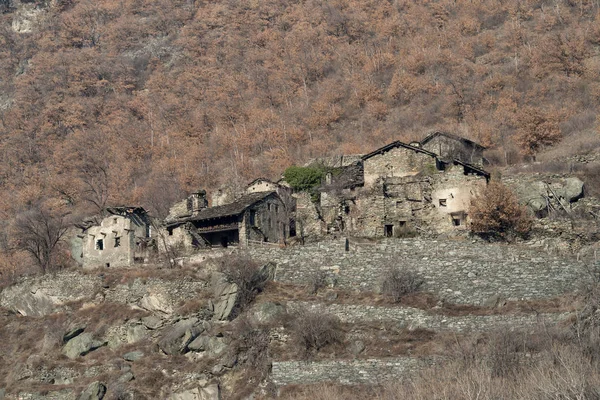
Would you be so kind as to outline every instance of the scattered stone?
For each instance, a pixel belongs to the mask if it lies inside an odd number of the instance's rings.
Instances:
[[[132,372],[129,371],[117,379],[117,382],[120,383],[126,383],[131,381],[135,379],[135,378]]]
[[[565,199],[569,202],[574,202],[578,200],[584,196],[584,182],[579,179],[575,177],[570,177],[565,180],[564,195]]]
[[[69,358],[74,359],[80,356],[84,356],[90,352],[108,344],[106,341],[100,341],[94,339],[92,333],[83,333],[68,341],[64,347],[62,352]]]
[[[147,337],[148,330],[145,326],[141,325],[136,325],[128,328],[127,333],[127,343],[129,344],[137,342]]]
[[[200,336],[188,345],[188,349],[195,351],[202,351],[206,352],[206,355],[210,357],[217,357],[223,354],[227,349],[228,345],[225,338],[221,337],[216,337]]]
[[[467,274],[468,278],[474,278],[478,275],[477,274],[473,272],[470,272]]]
[[[255,306],[251,314],[251,319],[255,322],[259,324],[268,324],[273,322],[277,320],[280,316],[285,314],[286,310],[283,305],[270,302],[266,302]]]
[[[169,397],[169,400],[220,400],[220,392],[219,388],[217,384],[213,384],[202,388],[198,387],[178,393],[174,394]]]
[[[129,352],[123,355],[123,359],[124,359],[127,361],[133,362],[138,360],[144,357],[144,353],[141,351],[138,350],[136,351]]]
[[[99,400],[103,399],[106,393],[106,386],[102,383],[97,381],[90,384],[81,394],[77,400]]]
[[[72,328],[63,335],[63,343],[65,343],[82,333],[83,333],[86,327],[87,326],[83,325],[81,326],[77,326]]]
[[[216,376],[222,374],[225,368],[224,366],[220,364],[215,364],[211,370],[211,373]]]
[[[140,307],[147,310],[152,311],[156,311],[161,312],[167,314],[171,314],[173,311],[173,309],[168,298],[164,294],[160,293],[154,294],[147,294],[141,299],[140,303]]]
[[[327,301],[333,301],[337,299],[338,297],[338,293],[336,292],[332,291],[327,293],[326,292],[325,299]]]
[[[172,327],[168,331],[158,343],[160,349],[165,353],[169,355],[182,354],[188,350],[188,346],[198,335],[204,331],[204,327],[198,324],[198,318],[191,318],[186,320],[182,320],[178,322]]]
[[[359,340],[354,340],[350,345],[348,349],[350,353],[356,356],[363,352],[365,349],[365,345],[363,341]]]
[[[145,327],[151,330],[154,330],[160,328],[163,324],[163,320],[160,318],[156,316],[152,315],[145,317],[142,318],[142,322]]]

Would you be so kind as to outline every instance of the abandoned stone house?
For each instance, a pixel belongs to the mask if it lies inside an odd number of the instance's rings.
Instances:
[[[79,226],[81,233],[77,236],[80,240],[81,254],[80,260],[84,268],[105,267],[128,267],[138,263],[144,262],[152,248],[151,227],[151,221],[145,210],[140,207],[110,207],[106,209],[107,216],[98,222],[92,221]]]
[[[471,199],[488,181],[490,175],[479,166],[483,163],[483,147],[471,141],[448,134],[437,132],[427,136],[423,141],[411,145],[396,141],[357,158],[350,164],[335,169],[327,174],[324,184],[319,188],[320,202],[311,206],[309,197],[299,195],[298,202],[297,219],[302,233],[329,232],[342,232],[353,235],[370,237],[397,236],[418,233],[440,233],[465,229]],[[435,148],[444,153],[443,157],[424,147]],[[474,160],[477,165],[464,161],[465,159]],[[345,155],[346,160],[354,158]]]
[[[269,190],[245,193],[232,202],[212,207],[208,207],[205,199],[197,193],[182,202],[175,205],[166,221],[166,243],[173,248],[179,248],[185,251],[211,247],[245,246],[252,242],[284,243],[290,235],[290,227],[289,206],[279,195],[276,191]],[[182,203],[189,207],[184,209]]]

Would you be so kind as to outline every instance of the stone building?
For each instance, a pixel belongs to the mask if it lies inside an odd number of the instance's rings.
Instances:
[[[435,153],[439,160],[450,163],[455,160],[474,165],[482,166],[484,162],[483,153],[485,147],[468,139],[457,136],[449,133],[436,131],[427,136],[419,142],[421,148],[430,152]]]
[[[422,147],[420,142],[409,144],[395,141],[338,168],[329,168],[324,182],[319,189],[320,198],[318,204],[311,204],[310,196],[298,197],[297,219],[303,223],[303,233],[331,233],[342,232],[349,235],[370,237],[401,236],[426,233],[436,234],[466,229],[469,205],[473,196],[487,184],[490,175],[478,166],[456,158],[450,158],[452,154],[450,145],[441,148],[446,152],[444,157]],[[470,141],[464,143],[456,136],[439,133],[430,137],[429,144],[452,143],[457,148],[464,144],[466,149],[480,150],[484,148]],[[474,152],[481,158],[473,157],[482,162],[481,153]]]
[[[78,236],[81,240],[81,259],[84,268],[105,267],[128,267],[144,261],[153,247],[151,236],[151,221],[145,210],[140,207],[112,207],[105,209],[108,215],[97,224],[90,224],[79,227],[83,230]]]
[[[290,235],[290,215],[286,204],[275,191],[246,193],[231,203],[213,207],[205,207],[187,216],[166,219],[166,240],[169,246],[180,247],[188,251],[195,249],[211,247],[245,246],[253,242],[284,243]]]

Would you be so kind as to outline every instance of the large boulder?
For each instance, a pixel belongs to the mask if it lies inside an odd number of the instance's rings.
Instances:
[[[565,179],[564,192],[564,198],[570,202],[574,202],[578,200],[584,196],[584,182],[579,179],[575,177]]]
[[[264,325],[273,323],[286,313],[286,309],[283,305],[270,302],[267,302],[255,305],[250,313],[250,317],[253,322]]]
[[[163,293],[145,294],[140,301],[140,307],[141,307],[149,311],[160,312],[166,314],[171,314],[173,311],[169,297]]]
[[[166,354],[171,355],[182,354],[188,351],[188,345],[205,330],[205,327],[199,322],[197,318],[191,318],[189,319],[179,321],[170,328],[160,340],[158,344],[160,349]]]
[[[213,320],[222,321],[228,319],[236,304],[238,296],[238,287],[235,283],[221,282],[216,285],[214,290],[215,298],[212,308],[213,314]]]
[[[4,290],[1,295],[3,305],[9,309],[24,316],[44,316],[54,312],[56,305],[53,299],[40,291],[32,291],[26,288],[19,287],[15,286]]]
[[[64,355],[71,359],[74,359],[80,356],[83,356],[103,346],[107,345],[106,341],[95,340],[91,333],[84,333],[75,337],[67,342],[62,351]]]
[[[102,400],[106,393],[106,387],[103,383],[96,381],[87,386],[87,387],[81,394],[77,400]]]
[[[169,397],[169,400],[220,400],[220,392],[219,388],[217,384],[212,384],[202,388],[198,387],[178,393],[174,394]]]
[[[212,358],[215,358],[221,355],[226,351],[228,347],[228,343],[226,339],[222,337],[199,336],[187,346],[189,349],[195,351],[205,352],[206,355]]]

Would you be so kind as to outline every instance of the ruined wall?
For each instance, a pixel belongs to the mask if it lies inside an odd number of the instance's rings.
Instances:
[[[320,236],[325,230],[325,223],[321,220],[319,212],[311,199],[310,194],[306,192],[294,193],[294,195],[296,202],[296,227],[297,235],[304,238],[305,237],[311,238]]]
[[[103,219],[100,226],[93,226],[89,228],[84,232],[82,252],[83,254],[83,268],[92,268],[100,266],[123,267],[132,265],[134,261],[134,254],[136,250],[136,238],[140,238],[146,237],[146,226],[138,224],[128,218],[115,215]]]
[[[354,290],[376,291],[380,289],[384,273],[392,266],[404,267],[418,272],[424,279],[424,290],[436,293],[443,299],[450,302],[480,305],[497,297],[507,299],[530,299],[551,297],[575,290],[584,276],[584,264],[575,260],[566,260],[536,248],[510,246],[499,244],[483,244],[459,241],[423,240],[416,239],[386,239],[371,245],[350,244],[350,251],[344,251],[346,241],[338,240],[282,249],[256,247],[248,249],[252,257],[262,261],[275,261],[277,265],[276,279],[282,282],[305,284],[314,276],[315,264],[330,277],[337,287]]]
[[[442,160],[449,161],[456,159],[468,163],[476,165],[483,165],[483,151],[467,143],[441,135],[437,135],[426,143],[422,145],[422,148],[439,155]]]
[[[364,180],[365,186],[370,186],[374,184],[378,178],[382,177],[405,176],[414,175],[422,171],[436,171],[436,162],[434,158],[426,154],[413,150],[402,147],[396,147],[382,154],[375,155],[365,160],[364,161]]]
[[[244,213],[242,223],[243,229],[240,230],[240,242],[244,246],[246,239],[255,241],[277,243],[283,243],[289,236],[289,217],[285,205],[281,199],[274,195],[271,196],[247,209]]]

